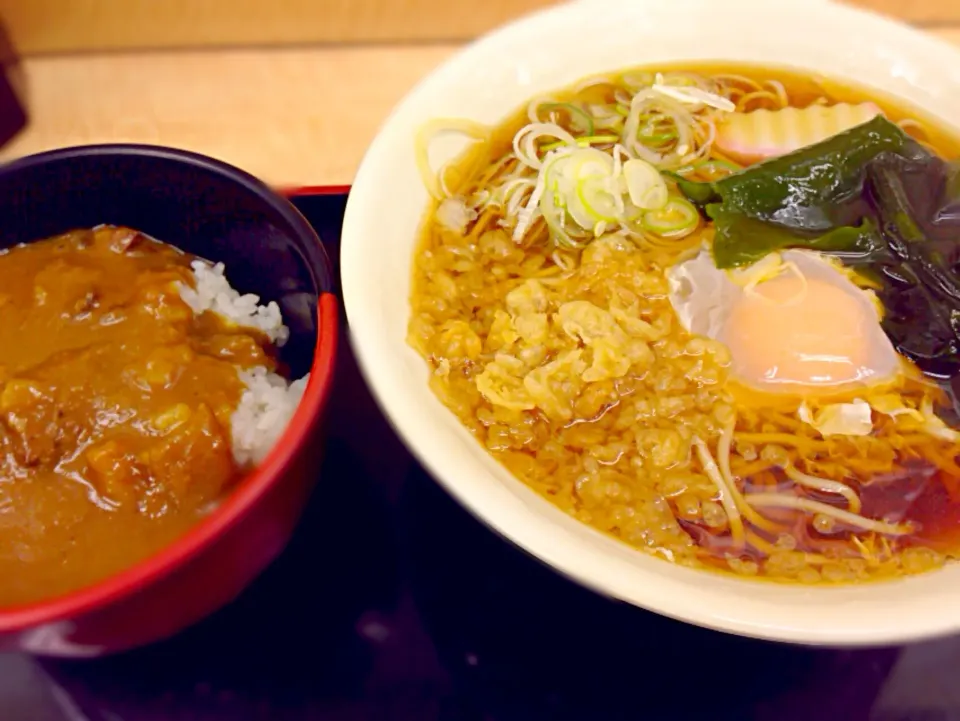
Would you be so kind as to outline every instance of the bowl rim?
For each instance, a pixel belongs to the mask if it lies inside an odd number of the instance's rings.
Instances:
[[[188,166],[196,170],[216,174],[255,195],[287,221],[297,236],[318,252],[308,252],[307,261],[318,285],[317,334],[309,380],[302,399],[284,432],[264,460],[233,489],[213,511],[159,551],[95,583],[61,595],[21,605],[0,608],[0,633],[16,633],[49,623],[72,619],[100,611],[140,592],[168,576],[200,555],[219,538],[245,518],[261,498],[281,480],[321,414],[331,389],[338,342],[339,305],[333,293],[332,266],[326,251],[315,230],[289,200],[249,173],[222,161],[190,151],[155,145],[117,143],[67,147],[25,156],[0,166],[0,174],[76,158],[101,156],[152,157]]]
[[[371,230],[383,232],[383,226],[368,223],[367,216],[385,215],[372,201],[382,199],[383,173],[406,167],[409,159],[397,149],[399,129],[423,120],[421,108],[434,108],[440,92],[445,91],[472,67],[482,67],[494,52],[545,33],[547,27],[563,26],[564,32],[595,9],[593,0],[576,0],[529,14],[503,26],[452,54],[410,89],[381,125],[359,168],[346,210],[341,245],[341,279],[351,339],[362,374],[383,412],[414,455],[448,493],[489,528],[557,572],[599,593],[687,623],[743,636],[801,644],[859,647],[914,641],[960,631],[960,616],[947,614],[916,614],[906,623],[878,622],[876,608],[866,623],[845,628],[806,617],[792,624],[776,611],[755,619],[726,605],[724,611],[705,607],[698,597],[692,575],[678,581],[682,572],[718,580],[723,575],[686,569],[658,560],[664,571],[640,568],[630,574],[632,585],[615,577],[628,563],[593,544],[571,538],[560,525],[537,511],[496,505],[510,493],[486,490],[497,485],[490,469],[458,450],[447,453],[435,435],[442,431],[449,442],[455,438],[437,418],[442,408],[417,409],[426,396],[402,390],[399,374],[384,362],[398,349],[381,316],[385,312],[375,299],[385,292],[364,275],[364,262],[372,249]],[[759,5],[769,10],[791,7],[794,13],[816,13],[818,21],[850,23],[856,20],[883,32],[885,41],[902,40],[913,54],[922,39],[925,62],[960,58],[957,47],[877,13],[826,0],[783,0],[775,4],[756,0],[736,0],[735,5],[748,10]],[[714,592],[735,600],[750,595],[750,590],[783,586],[728,577],[732,589]],[[845,590],[865,588],[866,584],[817,588],[813,591],[843,607]],[[604,7],[615,13],[625,7],[638,8],[628,0],[616,0]],[[803,69],[803,64],[769,61],[770,66]],[[708,5],[710,0],[696,0],[676,5]],[[734,47],[724,57],[735,63],[738,53]],[[808,588],[792,585],[798,600]],[[645,581],[659,588],[655,592],[639,588]],[[497,105],[505,118],[514,108]],[[524,499],[509,499],[518,506],[524,505]],[[590,561],[598,562],[600,569],[591,568]],[[934,573],[914,577],[931,578]]]

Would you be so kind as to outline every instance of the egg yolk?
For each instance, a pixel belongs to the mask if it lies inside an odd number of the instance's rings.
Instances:
[[[743,382],[755,385],[777,384],[774,390],[800,392],[865,380],[872,376],[868,326],[879,321],[860,297],[822,280],[786,274],[760,284],[750,292],[744,293],[730,311],[725,323],[722,340],[732,352],[734,374]]]

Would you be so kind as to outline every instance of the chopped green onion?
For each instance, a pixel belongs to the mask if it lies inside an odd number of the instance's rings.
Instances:
[[[617,222],[617,210],[613,195],[601,188],[597,178],[589,178],[578,183],[575,187],[576,198],[588,217],[598,222],[593,225],[594,229],[600,221],[605,224]]]
[[[664,133],[647,135],[642,133],[638,134],[639,139],[646,144],[651,145],[662,145],[676,140],[678,136],[677,136],[676,132],[670,132],[668,133]]]
[[[718,180],[738,172],[740,172],[741,168],[728,161],[717,159],[705,160],[694,163],[689,167],[699,175],[704,176],[704,180],[711,181]]]
[[[585,147],[592,144],[596,144],[615,143],[620,139],[620,135],[608,134],[600,134],[602,135],[585,136],[577,138],[577,143]]]
[[[614,166],[614,162],[610,155],[600,150],[589,148],[585,148],[571,153],[561,167],[557,167],[557,172],[562,176],[567,187],[566,200],[567,211],[581,229],[590,230],[600,221],[615,222],[618,214],[615,194],[609,186]]]
[[[676,127],[676,123],[671,117],[658,114],[647,113],[641,116],[641,125],[637,132],[637,138],[643,145],[658,147],[677,141],[679,136]]]
[[[661,174],[652,164],[640,159],[629,159],[623,165],[622,172],[627,188],[630,200],[633,205],[642,210],[651,211],[662,209],[668,202],[668,190]]]
[[[675,124],[673,118],[660,112],[654,112],[648,111],[640,114],[638,118],[643,127],[650,127],[660,125],[665,125],[667,126]]]
[[[561,110],[567,112],[570,117],[571,122],[580,121],[582,128],[588,136],[593,135],[595,131],[594,122],[591,115],[581,108],[570,103],[558,103],[551,102],[540,105],[538,109],[546,109],[548,112]]]
[[[620,139],[619,136],[607,134],[608,135],[600,135],[584,136],[576,138],[577,145],[581,147],[588,147],[593,144],[598,144],[615,143]],[[559,141],[541,146],[540,150],[545,151],[554,150],[566,144]]]
[[[603,151],[590,148],[582,148],[569,152],[557,151],[550,156],[541,169],[541,180],[544,184],[544,191],[539,199],[539,208],[554,241],[557,245],[568,248],[578,248],[588,241],[591,233],[605,217],[615,221],[616,217],[610,210],[616,206],[613,198],[604,197],[603,180],[608,177],[613,165],[613,159]]]
[[[695,206],[685,199],[678,197],[671,197],[662,209],[649,211],[644,214],[641,220],[641,225],[644,229],[661,237],[668,238],[679,238],[690,234],[699,226],[700,216]]]

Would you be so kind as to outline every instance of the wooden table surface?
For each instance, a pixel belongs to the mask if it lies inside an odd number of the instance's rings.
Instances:
[[[459,47],[460,39],[444,41],[422,37],[392,42],[376,29],[347,43],[320,36],[320,42],[264,46],[218,46],[195,49],[124,49],[64,51],[49,34],[29,34],[31,18],[21,19],[16,8],[41,7],[18,0],[0,0],[0,17],[14,17],[14,28],[32,51],[22,54],[30,125],[0,153],[0,160],[69,144],[124,141],[156,143],[187,148],[232,162],[275,184],[349,184],[364,151],[386,114],[415,82]],[[859,4],[900,17],[945,40],[960,45],[960,0],[857,0]],[[168,36],[154,38],[157,46],[174,44]],[[500,16],[490,16],[489,23],[502,21]],[[354,26],[344,23],[343,32]]]

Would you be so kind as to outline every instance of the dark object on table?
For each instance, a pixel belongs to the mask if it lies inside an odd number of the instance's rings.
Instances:
[[[0,168],[0,248],[106,223],[131,227],[211,261],[224,261],[234,287],[279,303],[292,336],[281,353],[294,378],[311,370],[312,378],[299,409],[273,455],[240,482],[208,516],[160,553],[92,586],[53,600],[0,611],[0,646],[57,656],[95,656],[136,646],[172,635],[230,601],[273,560],[286,544],[318,473],[320,414],[329,389],[337,338],[338,313],[329,262],[313,229],[287,200],[241,170],[200,155],[160,147],[119,145],[70,148],[25,158]]]
[[[7,143],[21,131],[27,123],[26,102],[27,91],[25,78],[19,58],[9,39],[6,29],[0,20],[0,147]]]

